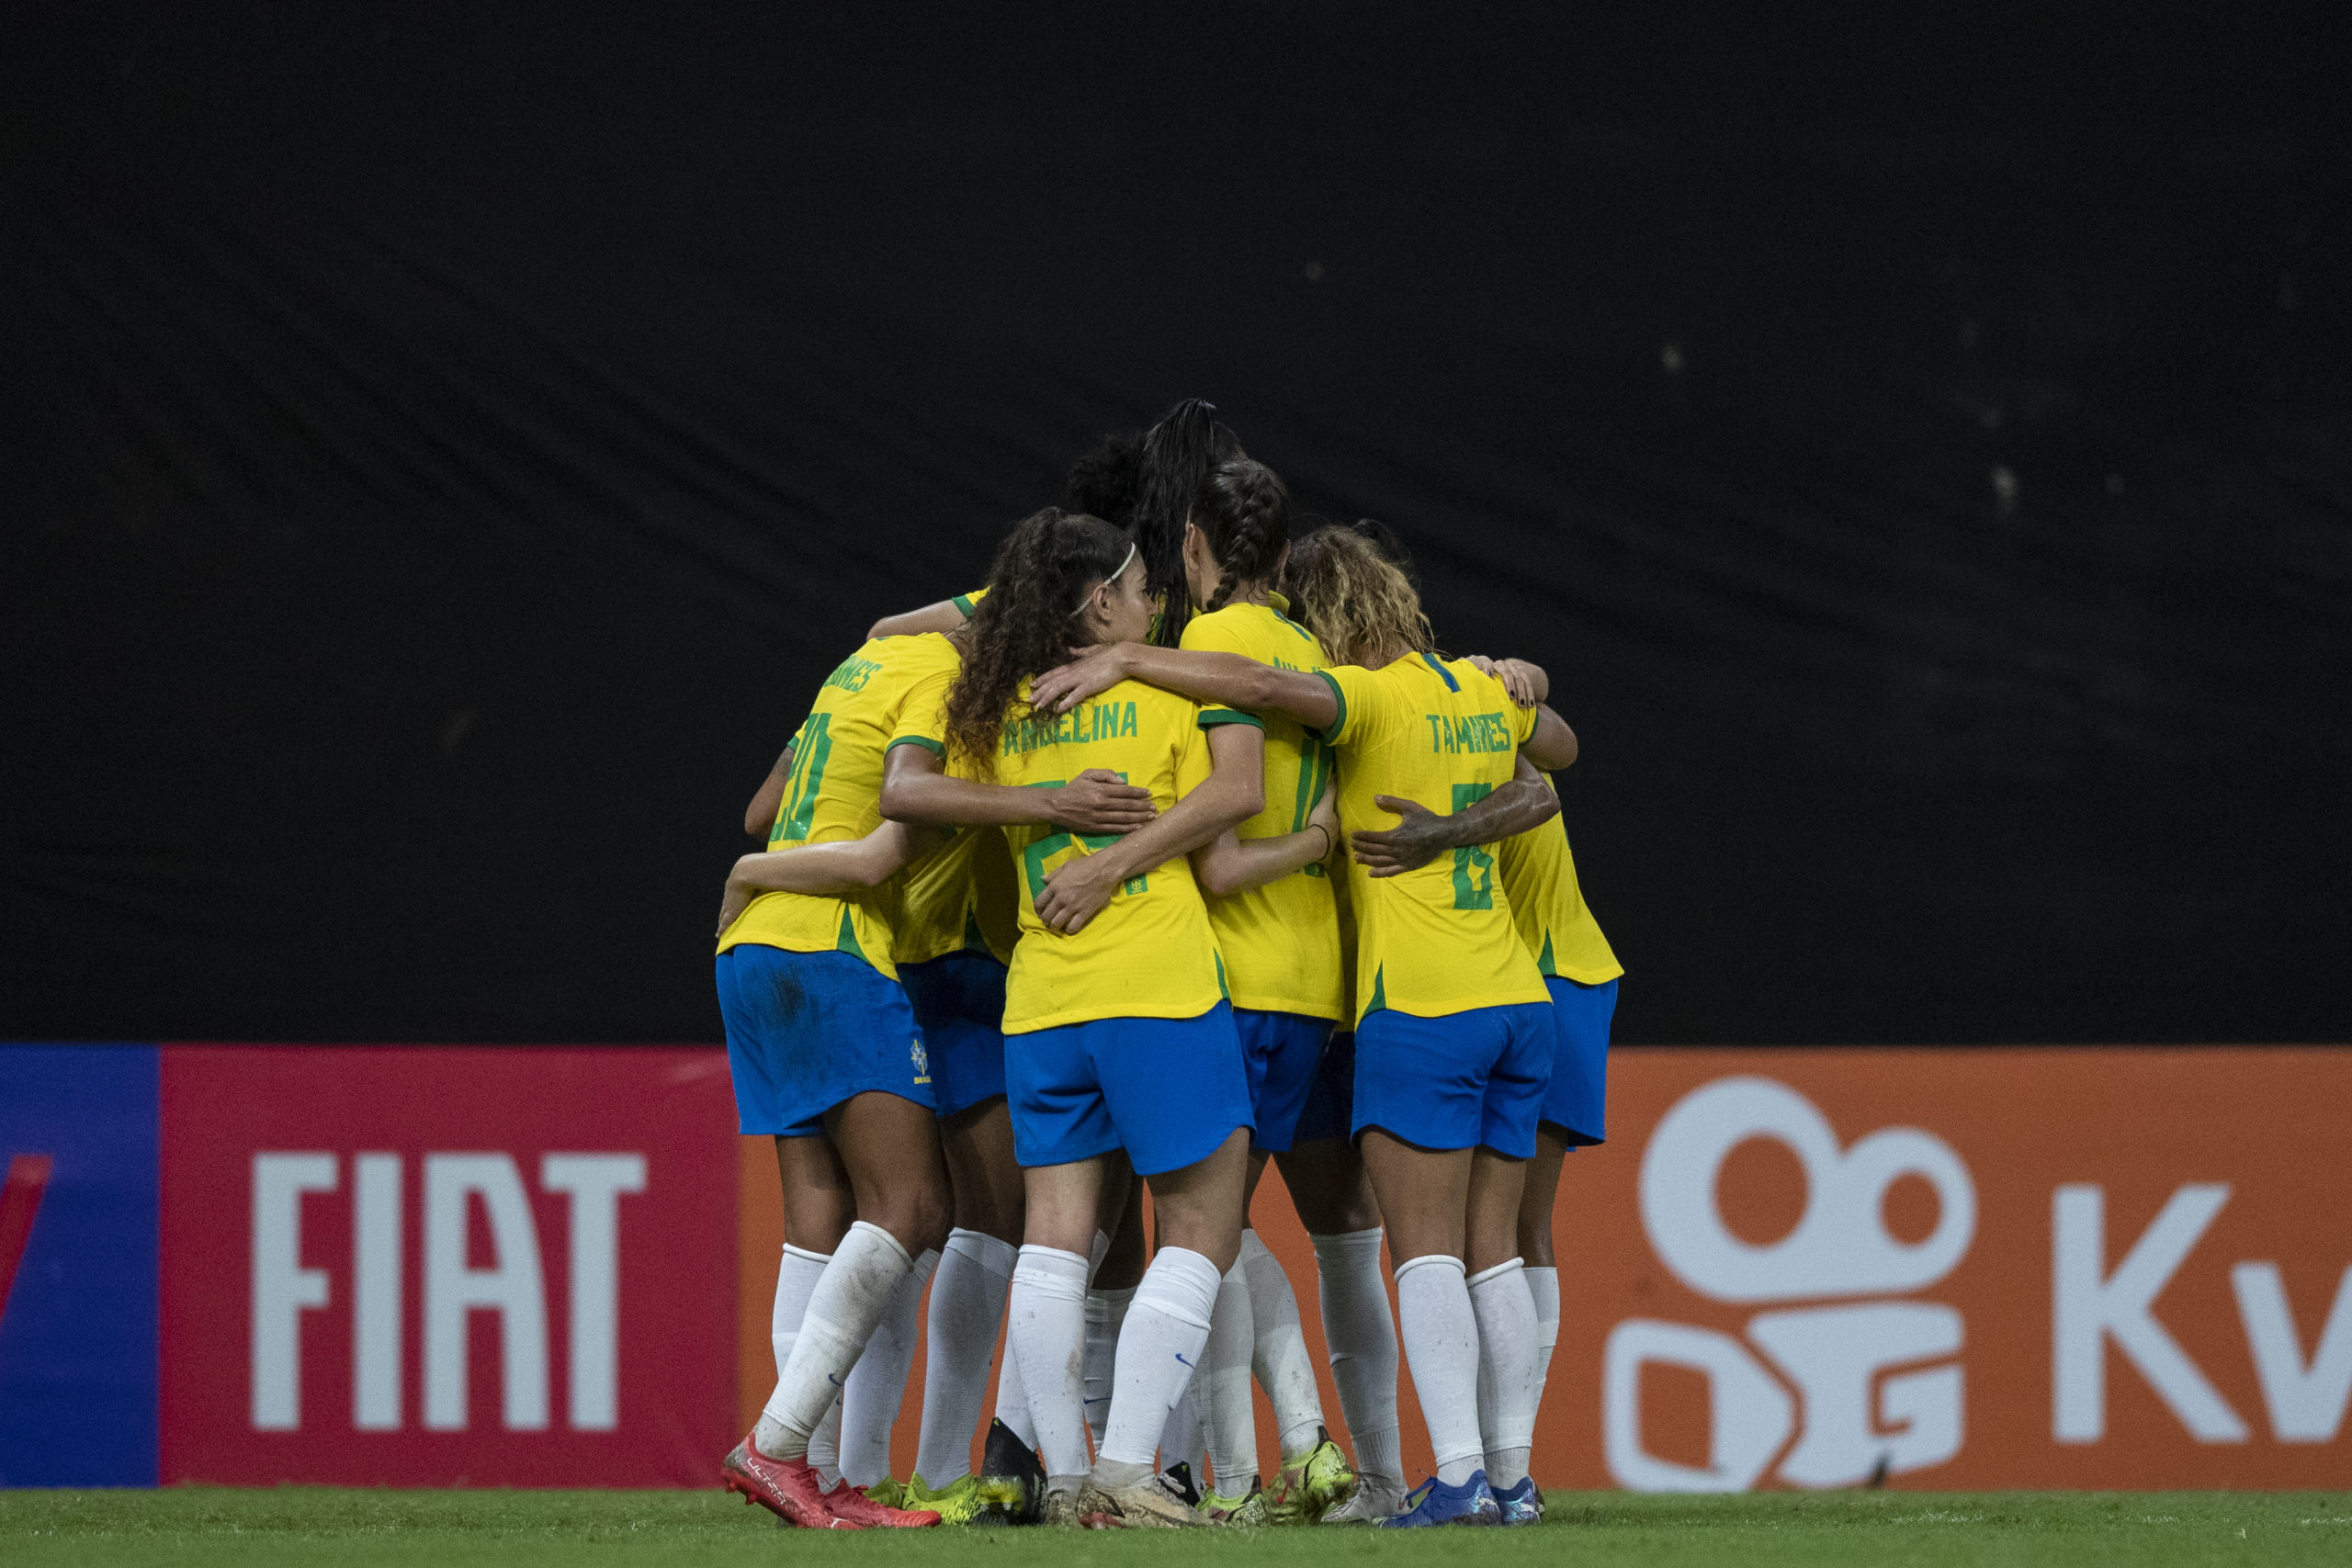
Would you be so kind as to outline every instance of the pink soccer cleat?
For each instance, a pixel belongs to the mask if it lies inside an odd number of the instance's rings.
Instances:
[[[804,1529],[857,1529],[862,1526],[838,1515],[827,1506],[820,1481],[806,1459],[777,1460],[760,1453],[748,1435],[722,1461],[722,1481],[726,1489],[769,1509],[786,1524]]]
[[[878,1502],[843,1480],[830,1491],[821,1494],[821,1501],[836,1518],[846,1522],[852,1528],[880,1528],[907,1529],[936,1526],[942,1522],[942,1516],[935,1511],[901,1509]]]

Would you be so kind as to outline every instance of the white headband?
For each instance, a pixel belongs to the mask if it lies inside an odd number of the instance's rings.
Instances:
[[[1136,545],[1131,542],[1129,550],[1117,568],[1099,586],[1106,586],[1119,578],[1136,556]],[[1083,614],[1087,607],[1086,602],[1082,601],[1070,614],[1072,618]]]

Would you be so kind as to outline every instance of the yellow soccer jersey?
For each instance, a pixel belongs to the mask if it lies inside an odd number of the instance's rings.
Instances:
[[[1038,919],[1034,903],[1055,868],[1115,840],[1082,838],[1047,824],[1004,829],[1019,895],[1020,939],[1011,957],[1003,1032],[1013,1034],[1111,1017],[1191,1018],[1207,1010],[1227,996],[1207,913],[1188,861],[1181,856],[1124,884],[1102,911],[1074,935],[1055,934]],[[1089,769],[1105,769],[1148,791],[1163,812],[1208,777],[1213,765],[1191,701],[1132,681],[1121,682],[1057,720],[1008,718],[996,760],[994,782],[1014,786],[1054,787]]]
[[[1411,799],[1439,814],[1450,814],[1483,797],[1513,775],[1517,746],[1534,730],[1535,710],[1518,708],[1498,682],[1467,664],[1413,653],[1378,671],[1339,665],[1319,672],[1339,699],[1340,714],[1322,738],[1340,750],[1340,808],[1345,831],[1382,830],[1399,820],[1373,803],[1378,794]],[[1431,1018],[1485,1007],[1549,999],[1531,955],[1521,942],[1490,846],[1465,846],[1394,878],[1373,879],[1351,862],[1350,893],[1357,916],[1356,1015],[1387,1008]]]
[[[1288,1012],[1335,1020],[1346,1017],[1337,919],[1330,884],[1317,864],[1260,887],[1208,902],[1234,1005],[1242,1009]],[[1258,716],[1213,705],[1201,711],[1201,727],[1246,722],[1265,730],[1263,810],[1238,829],[1243,839],[1272,837],[1302,830],[1332,771],[1331,750],[1301,725],[1279,715]],[[1301,671],[1321,671],[1328,663],[1315,637],[1286,617],[1287,603],[1274,595],[1272,607],[1238,604],[1189,620],[1180,644],[1185,649],[1238,654],[1280,668]]]
[[[967,949],[987,952],[1007,963],[1018,934],[1014,907],[1015,895],[1001,830],[993,828],[956,829],[948,844],[910,865],[904,874],[901,907],[894,925],[894,953],[899,964],[919,963]],[[945,700],[961,666],[960,655],[947,637],[927,634],[892,641],[908,642],[907,667],[913,675],[888,746],[919,745],[944,758],[945,751]]]
[[[1352,1031],[1355,1013],[1357,931],[1352,900],[1349,892],[1349,878],[1344,870],[1341,874],[1331,880],[1340,941],[1340,976],[1346,1008],[1338,1026],[1340,1031]]]
[[[915,647],[925,638],[899,637],[869,640],[826,678],[795,741],[793,766],[769,843],[771,850],[862,838],[879,826],[878,799],[885,753],[907,696],[931,666]],[[846,898],[768,891],[756,897],[719,939],[718,952],[750,942],[801,952],[843,951],[855,953],[896,979],[892,927],[900,892],[896,878],[884,887]]]
[[[1563,821],[1558,816],[1536,828],[1501,841],[1497,856],[1520,938],[1544,975],[1595,985],[1621,976],[1623,972],[1581,895]]]
[[[989,587],[984,585],[978,589],[956,596],[951,602],[968,620],[978,604],[989,592]]]

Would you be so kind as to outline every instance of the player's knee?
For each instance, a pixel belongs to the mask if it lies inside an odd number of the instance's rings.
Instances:
[[[853,1197],[846,1188],[808,1190],[789,1195],[786,1204],[786,1238],[792,1246],[830,1256],[859,1216]]]
[[[954,1224],[958,1228],[983,1234],[1012,1246],[1021,1244],[1025,1209],[1024,1198],[1017,1187],[1006,1191],[984,1181],[957,1185],[953,1196]]]
[[[1196,1211],[1188,1213],[1171,1214],[1160,1224],[1161,1246],[1179,1247],[1200,1254],[1213,1263],[1220,1274],[1229,1270],[1238,1259],[1241,1225],[1239,1213],[1223,1214]]]
[[[1463,1256],[1467,1269],[1473,1275],[1522,1256],[1517,1224],[1507,1220],[1473,1224],[1467,1228]]]
[[[912,1206],[910,1223],[913,1234],[910,1241],[910,1250],[917,1252],[943,1247],[954,1218],[953,1202],[943,1184],[933,1182],[923,1185]]]
[[[1303,1224],[1312,1235],[1339,1235],[1380,1228],[1382,1222],[1379,1210],[1367,1190],[1348,1194],[1322,1193],[1309,1195],[1294,1188],[1297,1209]]]
[[[887,1231],[912,1255],[943,1246],[954,1218],[953,1205],[943,1180],[915,1177],[874,1195],[873,1201],[861,1204],[856,1216]]]

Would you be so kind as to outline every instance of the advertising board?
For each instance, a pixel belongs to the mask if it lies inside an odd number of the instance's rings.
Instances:
[[[1554,1226],[1564,1308],[1533,1461],[1547,1486],[1640,1488],[2352,1487],[2352,1050],[2110,1049],[1619,1051],[1611,1061],[1610,1142],[1568,1159]],[[319,1483],[410,1485],[702,1485],[770,1391],[767,1303],[784,1225],[769,1141],[737,1137],[721,1051],[14,1045],[0,1054],[0,1485]],[[1298,1291],[1311,1355],[1322,1366],[1313,1254],[1271,1171],[1253,1216]],[[1429,1462],[1408,1375],[1400,1390],[1408,1468]],[[906,1400],[894,1447],[899,1472],[911,1465],[920,1398]]]

